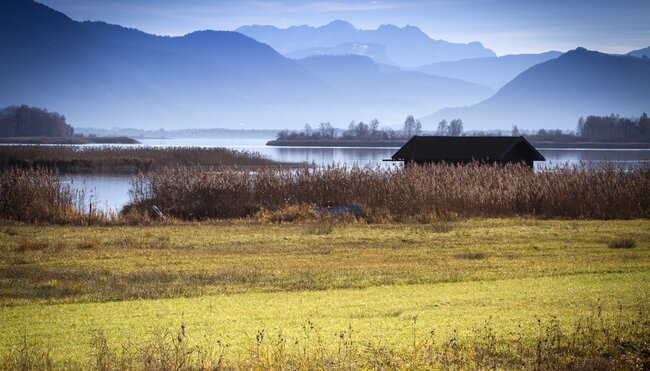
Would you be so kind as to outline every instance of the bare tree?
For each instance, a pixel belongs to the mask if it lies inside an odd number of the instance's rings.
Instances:
[[[321,122],[319,126],[319,130],[320,132],[322,137],[331,138],[335,137],[334,136],[334,129],[330,122],[326,122]]]
[[[416,128],[416,123],[414,118],[412,115],[408,115],[404,123],[403,129],[405,136],[409,137],[409,138],[415,134]]]
[[[521,134],[519,128],[515,124],[512,128],[512,130],[511,135],[514,136],[520,136]]]
[[[441,136],[447,135],[449,126],[447,121],[443,119],[443,120],[438,123],[438,125],[436,133]]]
[[[378,134],[379,123],[378,119],[374,118],[376,119],[371,120],[369,125],[370,135],[373,140]]]
[[[369,131],[369,126],[362,121],[360,121],[355,127],[355,135],[357,138],[364,139],[368,137]]]
[[[451,136],[461,136],[463,132],[463,123],[461,119],[455,119],[450,121],[449,125],[448,134]]]

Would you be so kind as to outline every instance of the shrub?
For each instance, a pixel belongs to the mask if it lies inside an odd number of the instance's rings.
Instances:
[[[477,260],[487,259],[487,254],[482,252],[471,252],[467,251],[469,252],[465,252],[459,253],[453,256],[458,259]]]
[[[305,233],[309,235],[327,235],[332,233],[335,227],[331,224],[315,224],[310,226],[305,229]]]
[[[608,243],[608,247],[614,249],[623,249],[632,248],[636,247],[636,243],[634,240],[630,239],[620,239],[622,240],[617,240],[611,241]]]
[[[100,244],[97,240],[91,239],[89,239],[78,244],[78,248],[80,249],[89,250],[95,250],[99,248]]]
[[[301,220],[316,220],[321,218],[314,207],[310,205],[301,204],[299,205],[291,205],[275,210],[262,210],[257,213],[257,218],[262,221],[272,223],[293,222]]]
[[[24,241],[18,246],[17,250],[21,252],[32,251],[38,251],[42,250],[47,249],[49,245],[47,242],[39,241]]]

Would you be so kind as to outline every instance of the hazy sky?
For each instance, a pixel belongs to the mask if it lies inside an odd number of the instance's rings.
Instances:
[[[258,24],[269,24],[281,27],[306,24],[318,27],[335,19],[347,20],[361,29],[374,29],[381,24],[389,23],[401,26],[409,24],[419,27],[431,37],[456,42],[480,41],[499,55],[552,50],[565,51],[579,46],[611,53],[619,53],[650,46],[650,0],[435,0],[317,1],[277,0],[273,1],[253,0],[37,0],[78,20],[101,20],[161,35],[181,35],[200,29],[233,30],[241,25]]]

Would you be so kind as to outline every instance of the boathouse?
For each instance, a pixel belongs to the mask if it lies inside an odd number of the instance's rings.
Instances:
[[[403,161],[405,165],[414,164],[446,163],[451,164],[465,164],[473,162],[488,164],[502,164],[523,163],[532,168],[535,161],[545,161],[544,156],[540,153],[522,136],[515,137],[497,136],[414,136],[391,157],[390,161]]]

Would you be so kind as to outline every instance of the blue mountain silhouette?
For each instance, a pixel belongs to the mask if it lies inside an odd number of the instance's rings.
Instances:
[[[393,25],[381,25],[377,30],[359,30],[349,23],[338,19],[322,27],[295,26],[284,29],[263,25],[240,26],[237,31],[265,43],[270,45],[281,53],[290,54],[308,49],[321,48],[331,48],[346,43],[371,43],[384,46],[386,50],[388,59],[400,66],[415,67],[430,63],[481,57],[495,56],[494,52],[486,48],[480,42],[474,42],[466,44],[452,43],[442,40],[436,40],[432,39],[418,28],[413,26],[398,27]],[[386,61],[376,60],[382,64]]]
[[[602,115],[616,114],[637,116],[644,112],[650,112],[650,60],[627,56],[618,56],[577,48],[555,59],[531,67],[502,88],[494,96],[470,107],[444,109],[424,118],[423,121],[432,124],[443,118],[461,117],[468,127],[473,129],[502,128],[506,129],[514,125],[523,128],[548,128],[575,129],[579,117],[595,114]]]
[[[444,62],[440,62],[419,67],[418,71],[424,72],[433,75],[457,78],[489,86],[496,89],[500,88],[510,81],[520,73],[537,64],[556,58],[562,54],[561,52],[553,51],[539,54],[530,54],[508,55],[497,57],[489,57],[466,59],[458,61]]]

